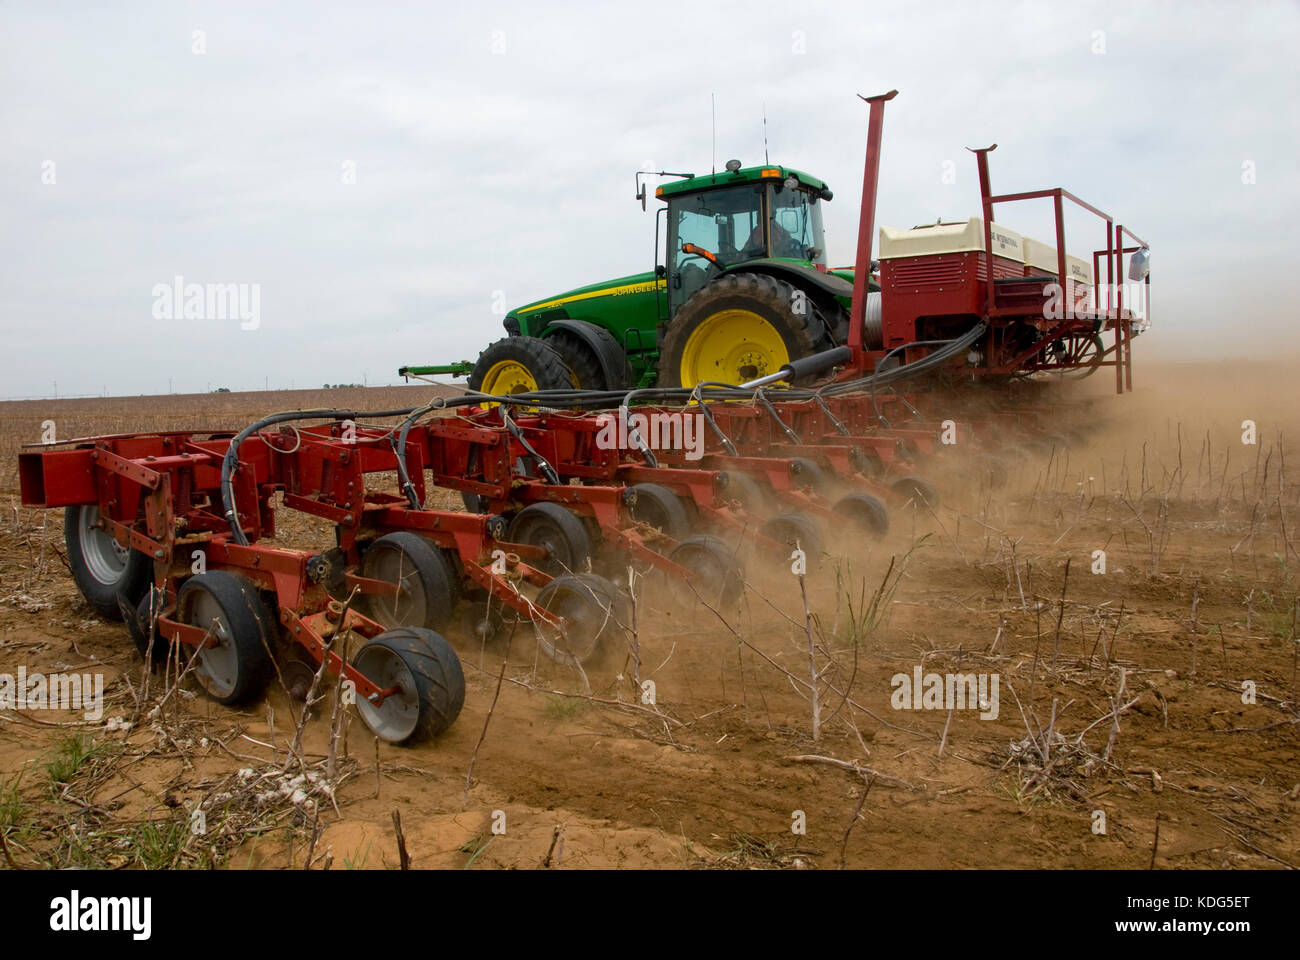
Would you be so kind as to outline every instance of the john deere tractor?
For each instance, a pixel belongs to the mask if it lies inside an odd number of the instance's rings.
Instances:
[[[724,172],[702,176],[657,173],[681,179],[663,183],[654,192],[666,205],[665,246],[658,245],[661,226],[656,213],[656,262],[653,270],[582,287],[511,310],[503,321],[508,335],[480,353],[469,379],[470,388],[497,395],[553,389],[623,390],[647,386],[692,387],[702,382],[741,383],[775,372],[792,360],[842,344],[847,337],[853,270],[827,269],[821,204],[833,196],[824,182],[799,171],[773,164],[745,168],[732,159]],[[638,197],[644,209],[646,191],[637,173]]]

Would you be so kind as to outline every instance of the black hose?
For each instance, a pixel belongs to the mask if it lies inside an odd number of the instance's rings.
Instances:
[[[244,429],[231,440],[222,462],[220,487],[224,514],[236,543],[247,546],[249,542],[238,521],[233,484],[233,475],[238,463],[238,450],[243,441],[253,434],[272,425],[288,422],[313,419],[340,420],[355,420],[409,415],[413,408],[404,409],[363,413],[349,410],[327,409],[282,412],[265,417]]]
[[[424,406],[413,410],[393,437],[399,480],[412,509],[421,508],[407,469],[405,447],[410,428],[424,415],[434,410],[491,403],[532,407],[555,407],[597,409],[628,405],[633,398],[640,400],[687,403],[697,401],[726,449],[733,455],[735,448],[713,421],[706,401],[749,401],[755,399],[755,392],[728,385],[709,383],[690,388],[646,388],[621,391],[549,390],[498,396],[471,391],[453,398],[437,398]],[[816,390],[797,388],[782,391],[782,400],[820,400],[824,396],[840,396],[868,387],[875,388],[924,374],[963,352],[983,337],[988,326],[980,321],[964,334],[951,340],[914,342],[892,350],[881,359],[880,363],[906,347],[939,346],[937,350],[914,363],[879,371],[856,380],[836,382]]]

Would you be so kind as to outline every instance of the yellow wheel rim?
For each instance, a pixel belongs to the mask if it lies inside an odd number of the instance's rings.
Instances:
[[[484,377],[480,388],[481,392],[496,395],[509,395],[530,392],[538,389],[536,380],[531,371],[524,365],[516,361],[504,360],[498,362],[489,368]],[[498,404],[484,403],[485,408],[494,407]]]
[[[680,367],[681,385],[692,388],[704,380],[737,384],[773,373],[789,362],[789,355],[782,337],[772,325],[757,313],[742,309],[727,309],[710,315],[690,334],[684,346]]]

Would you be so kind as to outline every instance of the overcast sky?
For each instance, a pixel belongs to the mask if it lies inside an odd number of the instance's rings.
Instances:
[[[468,359],[503,333],[493,297],[512,307],[574,286],[652,268],[654,219],[633,201],[634,171],[642,166],[706,173],[714,161],[710,95],[717,96],[716,160],[762,161],[764,105],[771,159],[824,178],[836,193],[825,214],[831,263],[852,263],[868,110],[854,94],[901,90],[886,112],[878,224],[902,226],[979,214],[974,159],[963,148],[999,143],[991,158],[995,192],[1064,186],[1130,225],[1151,244],[1155,327],[1137,357],[1237,356],[1296,348],[1295,254],[1300,250],[1300,18],[1296,3],[764,3],[319,3],[0,3],[0,328],[6,348],[1,396],[90,394],[185,392],[396,380],[398,365]],[[260,325],[248,331],[235,319],[157,319],[156,286],[183,282],[259,284]],[[1029,235],[1052,240],[1048,206],[1001,209],[998,221]],[[1090,221],[1072,217],[1069,248],[1085,255],[1104,237]]]

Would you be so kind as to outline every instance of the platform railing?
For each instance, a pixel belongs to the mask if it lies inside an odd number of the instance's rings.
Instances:
[[[1064,201],[1068,199],[1106,222],[1106,248],[1094,252],[1093,306],[1100,312],[1100,257],[1105,256],[1107,281],[1106,316],[1113,319],[1116,334],[1115,359],[1117,393],[1132,389],[1131,354],[1132,334],[1128,323],[1122,322],[1123,300],[1122,278],[1125,254],[1150,249],[1145,241],[1110,215],[1061,187],[993,196],[990,186],[988,154],[998,146],[994,143],[988,147],[970,149],[977,157],[984,231],[984,256],[986,260],[986,314],[996,316],[995,283],[992,266],[992,224],[995,204],[1050,198],[1053,204],[1058,278],[1064,289],[1067,282]],[[1144,319],[1150,320],[1149,274],[1144,277]],[[1138,245],[1126,248],[1123,243],[1126,237]]]

